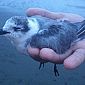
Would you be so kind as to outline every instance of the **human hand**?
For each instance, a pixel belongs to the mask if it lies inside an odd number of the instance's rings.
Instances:
[[[64,54],[60,55],[56,53],[51,49],[48,48],[44,48],[40,50],[37,48],[30,48],[32,47],[28,48],[28,51],[30,55],[31,55],[33,59],[44,62],[48,61],[54,63],[59,63],[57,64],[63,63],[65,67],[66,68],[71,69],[75,68],[81,64],[83,61],[84,63],[85,57],[85,40],[81,40],[83,41],[79,41],[74,45]],[[32,9],[28,9],[27,12],[26,10],[27,16],[39,15],[50,18],[55,19],[65,19],[73,23],[78,22],[80,22],[84,20],[84,18],[78,15],[69,13],[58,13],[50,12],[46,10],[37,8],[30,8]]]

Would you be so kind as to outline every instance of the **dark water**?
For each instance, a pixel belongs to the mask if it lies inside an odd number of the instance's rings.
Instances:
[[[74,70],[69,71],[69,70],[64,69],[63,65],[58,65],[59,70],[60,72],[60,76],[56,78],[53,73],[53,65],[49,63],[47,63],[43,69],[39,70],[38,67],[39,66],[38,62],[37,62],[33,60],[28,56],[24,56],[24,55],[18,53],[16,50],[10,43],[6,38],[2,37],[0,37],[0,85],[85,85],[85,64],[82,64],[81,66]],[[75,0],[77,1],[71,0],[15,0],[0,0],[0,25],[1,29],[7,19],[12,16],[17,15],[25,15],[25,10],[30,7],[38,7],[47,9],[53,11],[57,12],[58,11],[67,12],[76,13],[81,15],[85,17],[85,1],[83,0]]]

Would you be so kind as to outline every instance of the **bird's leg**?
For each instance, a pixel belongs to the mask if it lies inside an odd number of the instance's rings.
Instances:
[[[40,62],[39,69],[40,70],[43,64],[43,69],[44,67],[44,63],[42,62]]]
[[[54,73],[56,77],[58,75],[59,77],[59,74],[56,64],[54,64]]]

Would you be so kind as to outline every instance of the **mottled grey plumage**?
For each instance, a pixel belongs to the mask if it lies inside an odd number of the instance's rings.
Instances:
[[[39,32],[38,30],[37,34],[33,35],[31,39],[30,44],[32,47],[36,47],[41,49],[42,48],[47,48],[45,47],[53,49],[56,53],[61,54],[65,53],[70,47],[73,42],[80,38],[81,39],[85,37],[85,32],[82,31],[85,31],[85,21],[77,23],[73,23],[75,24],[68,22],[70,21],[63,20],[65,21],[59,20],[54,20],[42,17],[36,17],[37,21],[38,20],[40,27]]]
[[[65,53],[70,47],[73,42],[77,43],[75,42],[78,40],[80,40],[85,38],[85,21],[84,21],[77,23],[73,23],[75,24],[68,22],[70,21],[63,20],[65,21],[59,20],[54,20],[47,18],[39,16],[28,17],[22,16],[15,16],[7,20],[2,30],[0,30],[0,34],[2,35],[3,34],[9,38],[10,38],[10,39],[15,45],[18,50],[26,54],[27,48],[27,47],[31,46],[32,47],[36,47],[40,49],[45,48],[49,48],[53,49],[56,53],[61,54]],[[54,71],[56,76],[56,71],[58,74],[57,68],[56,70],[56,65],[54,65]],[[3,33],[2,31],[3,29]]]
[[[78,29],[77,26],[74,25],[66,21],[57,22],[57,20],[53,21],[53,23],[51,22],[46,22],[48,23],[44,22],[47,24],[44,25],[43,23],[43,27],[44,27],[41,32],[38,33],[33,36],[32,37],[30,44],[32,47],[36,47],[42,49],[40,48],[45,48],[45,47],[53,49],[54,51],[60,54],[62,54],[66,52],[70,47],[71,43],[77,39],[78,37],[77,38],[77,33]]]

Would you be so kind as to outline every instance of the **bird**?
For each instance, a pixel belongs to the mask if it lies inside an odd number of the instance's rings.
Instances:
[[[25,16],[13,16],[6,21],[2,29],[0,29],[0,35],[7,37],[16,48],[19,51],[24,54],[28,55],[27,50],[30,46],[36,48],[42,49],[43,48],[48,48],[53,49],[56,53],[60,54],[64,54],[71,46],[72,43],[75,43],[79,41],[80,40],[85,38],[85,21],[80,22],[76,23],[72,23],[66,20],[55,19],[55,20],[48,18],[37,15],[38,16],[33,16],[29,17]],[[56,65],[54,62],[54,70],[55,76],[59,75],[59,73]],[[44,67],[44,63],[42,62],[40,62],[39,70],[40,69],[42,65],[42,63]]]

